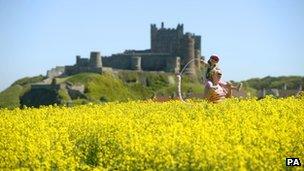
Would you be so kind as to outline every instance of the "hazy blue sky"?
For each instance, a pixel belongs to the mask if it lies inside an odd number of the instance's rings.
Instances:
[[[75,63],[75,54],[88,57],[91,50],[98,50],[104,55],[121,52],[127,49],[150,49],[150,23],[156,23],[159,27],[162,20],[166,27],[175,27],[179,23],[184,23],[184,30],[197,34],[202,36],[202,55],[209,57],[213,52],[221,55],[220,64],[225,80],[241,80],[256,77],[288,75],[304,75],[304,0],[230,0],[214,1],[191,0],[183,1],[155,0],[151,1],[135,0],[119,0],[104,1],[78,0],[72,1],[64,0],[0,0],[0,90],[6,88],[15,80],[26,76],[45,75],[47,70],[56,66],[71,65]]]

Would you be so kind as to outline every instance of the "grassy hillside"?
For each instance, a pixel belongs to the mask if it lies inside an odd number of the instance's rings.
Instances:
[[[177,82],[176,77],[174,74],[164,73],[159,73],[147,72],[143,73],[139,72],[120,72],[118,75],[121,80],[122,80],[129,85],[132,85],[132,83],[139,83],[149,90],[150,92],[154,92],[157,95],[170,95],[177,90]],[[203,89],[202,83],[201,83],[196,79],[191,78],[186,75],[184,75],[182,79],[182,90],[185,92],[190,91],[196,93],[200,93],[204,90]]]
[[[107,74],[84,73],[62,78],[57,78],[57,83],[65,83],[67,82],[75,84],[81,84],[85,86],[85,94],[86,98],[82,99],[71,100],[68,93],[64,89],[57,92],[61,103],[73,102],[71,104],[82,104],[90,102],[126,101],[130,100],[147,99],[151,98],[154,96],[170,96],[177,90],[177,81],[175,75],[173,74],[157,72],[145,72],[125,71],[121,71],[114,74],[107,73]],[[304,87],[304,77],[294,76],[288,77],[274,77],[256,78],[243,81],[243,88],[246,92],[250,92],[251,95],[255,96],[258,90],[262,88],[281,88],[285,82],[289,89],[297,88],[301,83]],[[37,76],[35,77],[27,77],[16,81],[7,89],[0,93],[0,107],[14,108],[20,106],[20,97],[29,92],[31,83],[36,83],[41,81],[46,78],[42,76]],[[184,75],[182,81],[182,91],[184,92],[203,93],[203,85],[196,79],[191,78]]]
[[[123,71],[116,74],[103,74],[103,75],[92,73],[85,73],[79,74],[72,76],[66,78],[58,79],[58,82],[70,82],[74,84],[84,84],[86,88],[85,92],[88,97],[93,101],[106,99],[108,101],[125,101],[129,99],[146,99],[150,98],[154,95],[165,95],[169,96],[176,91],[176,79],[173,74],[163,73],[141,72]],[[186,76],[183,78],[182,91],[203,92],[203,86],[196,80],[191,79]]]
[[[81,104],[89,102],[124,101],[142,99],[147,99],[152,97],[155,95],[164,95],[171,96],[176,90],[176,80],[175,75],[166,73],[141,72],[124,71],[114,74],[106,74],[84,73],[62,78],[57,78],[57,83],[62,83],[69,82],[75,84],[81,84],[85,85],[85,94],[89,99],[82,99],[74,100],[73,103],[77,104]],[[27,77],[16,81],[7,89],[0,93],[0,106],[12,108],[20,106],[20,97],[29,91],[31,83],[36,83],[41,81],[45,78],[42,76],[38,76],[36,77]],[[182,87],[183,91],[202,92],[202,85],[197,80],[189,79],[186,75],[183,79]],[[70,97],[64,90],[60,90],[58,93],[63,102],[71,101]]]
[[[68,77],[65,81],[66,82],[71,82],[74,84],[84,84],[86,88],[85,91],[86,95],[92,100],[100,100],[105,99],[108,101],[125,101],[129,99],[138,99],[142,98],[143,95],[146,95],[146,91],[143,92],[144,94],[140,96],[137,92],[137,91],[146,90],[142,88],[144,87],[136,86],[126,86],[123,81],[110,74],[103,74],[103,75],[92,73],[81,73],[83,74],[79,74],[72,76]],[[134,87],[134,89],[131,88]]]
[[[25,77],[18,80],[13,83],[12,86],[17,85],[26,86],[32,83],[36,83],[42,81],[44,78],[45,80],[45,77],[41,75],[37,76],[31,77]]]
[[[20,99],[19,101],[20,96],[21,96],[30,89],[30,84],[42,81],[44,78],[44,77],[40,75],[40,76],[31,77],[27,77],[20,79],[16,81],[9,87],[0,93],[0,107],[12,108],[19,107],[20,105]]]
[[[18,107],[20,103],[19,98],[20,96],[24,91],[23,87],[20,85],[13,85],[11,86],[2,92],[0,94],[0,107],[4,107],[11,108]]]
[[[265,89],[272,88],[276,88],[281,89],[285,83],[287,84],[287,88],[290,89],[296,89],[301,84],[303,87],[304,85],[304,77],[298,76],[284,76],[276,77],[266,76],[268,77],[260,78],[256,78],[250,79],[245,81],[248,85],[249,86],[255,89],[259,90],[263,88],[267,88]]]

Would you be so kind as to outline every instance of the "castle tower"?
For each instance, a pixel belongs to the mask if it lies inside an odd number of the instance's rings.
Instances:
[[[102,67],[102,63],[101,59],[100,52],[91,52],[90,57],[90,65],[93,67]]]
[[[181,39],[184,33],[184,31],[183,24],[178,24],[176,30],[177,30],[178,38],[180,38]]]
[[[164,23],[162,21],[161,26],[161,27],[162,28],[158,29],[155,24],[151,24],[151,52],[156,53],[170,53],[179,56],[180,46],[181,48],[180,44],[182,40],[183,36],[183,25],[178,24],[177,28],[175,29],[174,27],[173,29],[164,27]]]
[[[80,64],[81,56],[80,55],[76,55],[76,65],[79,65]]]
[[[154,52],[156,51],[156,47],[157,41],[156,43],[157,33],[157,28],[155,24],[151,24],[150,29],[151,34],[150,32],[151,40],[151,51]]]
[[[194,47],[195,43],[195,39],[193,37],[190,33],[186,33],[184,37],[184,55],[183,66],[184,66],[188,63],[189,63],[188,66],[185,71],[186,71],[187,74],[193,75],[197,74],[195,72],[195,51]],[[193,62],[190,62],[191,61]]]

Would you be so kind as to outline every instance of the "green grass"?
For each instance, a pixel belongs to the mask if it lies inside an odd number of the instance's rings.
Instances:
[[[61,89],[58,91],[59,97],[59,98],[66,102],[71,100],[71,99],[66,89]]]
[[[132,92],[133,96],[137,99],[147,99],[152,97],[153,95],[153,91],[151,90],[139,83],[135,83],[133,84],[128,84],[126,85],[128,89]]]
[[[126,101],[129,99],[147,99],[152,97],[154,93],[160,95],[170,95],[176,91],[176,85],[169,84],[168,76],[173,76],[166,73],[153,73],[141,72],[124,71],[117,74],[104,74],[84,73],[71,76],[64,81],[68,82],[84,84],[86,88],[86,93],[91,100],[100,100],[104,101],[104,97],[108,101]]]
[[[177,91],[177,80],[175,75],[173,74],[165,73],[139,72],[131,72],[123,71],[118,74],[118,77],[128,84],[129,85],[136,83],[140,84],[140,85],[144,91],[140,91],[140,92],[144,92],[149,95],[144,97],[147,97],[152,96],[153,94],[166,96],[170,96],[175,92]],[[186,75],[184,75],[182,79],[182,91],[185,92],[190,91],[194,93],[202,93],[203,91],[203,85],[196,78],[192,78]],[[142,80],[145,80],[145,85],[141,84]]]
[[[83,74],[78,74],[70,77],[66,80],[75,84],[77,83],[84,84],[86,88],[85,92],[88,96],[90,99],[95,100],[99,99],[102,97],[104,97],[110,101],[125,101],[129,99],[137,99],[136,94],[133,93],[128,86],[125,85],[123,81],[110,74],[106,74],[100,75],[102,74],[88,73],[81,73]]]
[[[19,85],[12,85],[12,86],[8,88],[2,92],[0,94],[0,107],[11,108],[19,107],[20,103],[20,98],[19,100],[20,95],[24,93],[25,90],[24,90],[23,86]]]
[[[31,77],[25,77],[18,80],[13,83],[12,86],[17,85],[25,86],[32,83],[36,83],[42,81],[44,78],[45,80],[45,77],[41,75],[37,76]]]

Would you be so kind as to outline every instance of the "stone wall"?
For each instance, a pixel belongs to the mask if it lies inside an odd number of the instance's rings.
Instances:
[[[110,67],[118,69],[124,69],[129,70],[131,67],[131,59],[132,55],[130,54],[115,54],[110,57],[103,57],[102,60],[103,66],[108,67]]]
[[[142,56],[142,61],[141,66],[143,70],[148,71],[165,71],[166,69],[168,58],[169,58],[173,57],[171,55],[163,54],[159,55],[155,54],[151,54],[151,55]]]
[[[138,70],[138,71],[142,70],[141,65],[141,57],[139,56],[133,56],[131,59],[131,69],[134,70]]]
[[[117,69],[133,70],[154,71],[158,71],[175,72],[179,70],[179,66],[180,58],[178,58],[169,54],[162,53],[156,54],[158,53],[138,53],[136,54],[119,54],[113,55],[110,57],[106,57],[102,58],[103,66],[110,67]]]
[[[60,89],[60,85],[58,84],[55,85],[51,84],[32,84],[31,87],[31,89],[40,89],[55,90],[59,90]]]
[[[89,64],[90,63],[88,58],[81,58],[81,56],[77,55],[76,58],[76,65],[79,66],[88,66]]]
[[[65,74],[68,75],[72,75],[85,72],[101,73],[102,73],[102,67],[98,67],[84,66],[79,66],[76,65],[72,66],[65,66]]]

